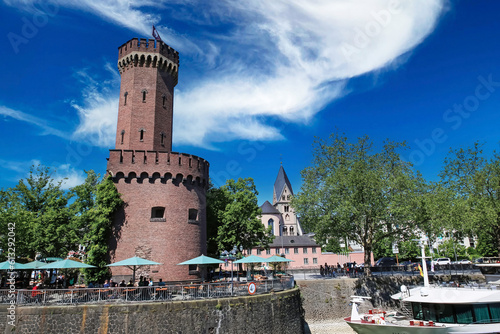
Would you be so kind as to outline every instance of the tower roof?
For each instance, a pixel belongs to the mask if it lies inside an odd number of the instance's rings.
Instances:
[[[282,165],[281,165],[275,182],[274,185],[274,197],[275,199],[279,199],[283,190],[286,184],[289,190],[291,195],[293,195],[293,191],[290,182]]]
[[[260,207],[262,211],[263,214],[280,214],[279,210],[276,209],[270,202],[266,200],[262,206]]]

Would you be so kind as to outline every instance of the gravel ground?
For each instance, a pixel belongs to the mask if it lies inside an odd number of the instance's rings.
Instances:
[[[307,321],[305,333],[308,334],[347,334],[356,333],[341,319],[336,320],[322,321]]]

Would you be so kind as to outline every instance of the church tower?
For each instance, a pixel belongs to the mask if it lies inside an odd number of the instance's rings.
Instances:
[[[176,266],[179,263],[206,253],[206,190],[209,178],[209,162],[191,154],[172,152],[173,101],[174,89],[178,79],[179,53],[161,41],[133,38],[118,48],[118,66],[121,77],[119,107],[115,148],[110,150],[107,169],[124,201],[125,205],[115,218],[112,237],[110,241],[110,255],[112,263],[136,256],[162,263],[162,265],[138,268],[137,275],[149,276],[156,280],[161,278],[165,281],[196,279],[195,275],[190,274],[188,266]],[[122,267],[113,267],[113,277],[126,279],[133,274],[130,269]]]

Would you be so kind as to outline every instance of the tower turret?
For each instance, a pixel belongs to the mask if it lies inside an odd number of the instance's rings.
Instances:
[[[179,53],[161,41],[133,38],[118,48],[119,52],[118,68],[121,75],[121,81],[116,140],[115,149],[133,149],[163,151],[172,151],[172,129],[174,88],[178,79]]]

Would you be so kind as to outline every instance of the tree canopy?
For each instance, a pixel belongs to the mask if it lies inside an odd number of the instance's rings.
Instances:
[[[5,227],[10,223],[15,224],[16,232],[16,256],[33,261],[38,253],[43,257],[57,257],[66,258],[71,251],[78,251],[81,245],[86,246],[86,262],[100,268],[87,271],[87,278],[98,280],[109,274],[106,264],[108,238],[111,230],[113,215],[122,203],[121,199],[111,179],[105,178],[100,181],[99,175],[92,171],[87,171],[87,177],[84,183],[66,191],[62,187],[62,181],[57,182],[53,179],[51,168],[39,165],[31,167],[28,177],[21,179],[15,187],[7,190],[0,190],[0,225]],[[7,243],[4,237],[0,242],[2,246]]]
[[[317,241],[323,244],[330,238],[345,238],[361,245],[365,251],[365,267],[369,272],[370,256],[374,244],[389,237],[410,234],[415,218],[414,209],[417,204],[417,193],[421,190],[423,181],[412,172],[411,165],[400,158],[399,151],[405,149],[405,144],[387,141],[380,152],[375,152],[373,144],[367,136],[361,137],[353,144],[344,136],[334,132],[327,140],[317,139],[313,145],[313,164],[302,171],[303,184],[300,191],[292,200],[292,205],[298,213],[305,228],[316,233]]]
[[[219,254],[224,250],[231,250],[235,246],[247,249],[257,246],[267,247],[269,243],[274,239],[270,229],[266,229],[260,220],[261,211],[258,205],[257,197],[258,193],[255,186],[252,178],[241,179],[240,177],[237,181],[230,179],[226,181],[226,184],[219,188],[212,187],[208,190],[207,197],[207,223],[209,252],[215,255]]]

